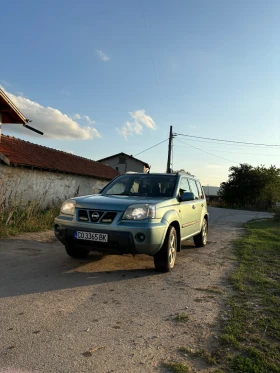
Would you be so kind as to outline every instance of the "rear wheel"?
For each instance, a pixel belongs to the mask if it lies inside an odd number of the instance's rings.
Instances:
[[[65,247],[66,251],[69,256],[75,258],[87,258],[89,251],[87,249],[83,248],[77,248],[76,246],[68,245],[66,246]]]
[[[196,247],[202,247],[206,246],[207,242],[208,226],[208,224],[206,218],[204,218],[203,221],[201,230],[199,234],[193,237],[194,243]]]
[[[154,257],[154,264],[157,271],[162,272],[167,272],[171,271],[175,264],[177,249],[177,236],[176,229],[172,226],[171,225],[168,229],[165,239],[164,243],[161,249]]]

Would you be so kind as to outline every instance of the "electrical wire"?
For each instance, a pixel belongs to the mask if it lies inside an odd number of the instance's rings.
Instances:
[[[201,151],[208,154],[221,159],[234,163],[239,164],[239,163],[225,158],[221,157],[206,151],[202,149],[196,147],[189,144],[187,144],[188,146]],[[183,143],[181,140],[177,139],[176,140]]]
[[[212,141],[195,139],[191,138],[186,139],[189,141],[196,142],[207,143],[215,145],[218,144],[221,148],[221,146],[225,146],[227,150],[229,147],[245,149],[244,148],[254,149],[259,148],[259,149],[271,151],[278,150],[277,146],[276,148],[272,147],[271,148],[259,145],[242,144],[228,143],[218,142],[214,140]]]
[[[209,140],[221,142],[231,143],[238,144],[253,145],[257,146],[274,147],[280,147],[280,145],[274,144],[267,144],[257,143],[245,142],[229,140],[216,139],[204,137],[189,135],[184,134],[174,133],[175,136],[181,136],[194,138],[199,139]]]
[[[213,151],[217,152],[226,153],[236,154],[249,155],[259,156],[263,156],[276,157],[274,156],[280,157],[280,154],[265,154],[253,153],[249,153],[235,152],[224,150],[219,150],[213,149],[213,150]],[[180,145],[176,145],[179,147],[184,147],[186,146]],[[187,145],[191,145],[190,144],[180,141],[183,143]],[[206,149],[207,150],[212,150],[212,149]]]
[[[163,143],[164,142],[168,141],[169,139],[170,138],[166,139],[162,141],[159,143],[155,144],[155,145],[144,150],[134,155],[134,157],[147,151]]]

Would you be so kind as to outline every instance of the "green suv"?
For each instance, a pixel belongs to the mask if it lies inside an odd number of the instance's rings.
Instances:
[[[57,239],[64,244],[68,255],[75,258],[85,258],[91,250],[105,252],[113,254],[146,254],[154,257],[155,268],[161,272],[169,272],[174,266],[177,252],[181,251],[181,242],[192,237],[196,247],[203,247],[207,244],[208,222],[208,215],[205,195],[199,181],[194,177],[188,174],[160,174],[126,173],[115,178],[102,190],[97,194],[72,198],[63,203],[59,216],[55,218],[54,231]]]

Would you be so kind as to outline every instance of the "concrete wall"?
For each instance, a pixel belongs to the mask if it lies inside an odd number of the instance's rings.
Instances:
[[[109,181],[90,177],[36,170],[34,170],[22,167],[10,167],[0,162],[0,202],[7,205],[8,201],[17,199],[23,205],[29,201],[39,201],[43,208],[51,204],[71,197],[92,194],[93,188],[101,188],[106,185]]]
[[[140,162],[135,160],[128,157],[122,156],[126,158],[126,164],[119,164],[119,156],[102,161],[101,163],[107,165],[113,168],[118,171],[118,172],[123,173],[131,171],[136,172],[145,172],[146,170],[145,166]]]

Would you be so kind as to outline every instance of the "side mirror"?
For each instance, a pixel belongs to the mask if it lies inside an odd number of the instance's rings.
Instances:
[[[93,194],[99,194],[101,190],[100,188],[93,188]]]
[[[181,197],[181,202],[188,201],[193,201],[195,198],[194,193],[190,192],[183,192],[182,196]]]

